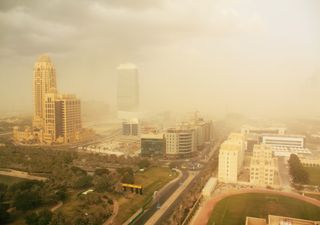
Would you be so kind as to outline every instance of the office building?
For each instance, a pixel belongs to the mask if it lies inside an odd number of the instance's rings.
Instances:
[[[129,63],[130,64],[122,64],[118,66],[117,70],[118,76],[117,97],[118,111],[133,112],[138,111],[139,105],[139,90],[138,75],[138,71],[137,67],[133,64]]]
[[[282,127],[255,127],[246,125],[241,128],[241,133],[246,134],[275,134],[284,135],[286,132],[286,128]]]
[[[166,155],[169,157],[184,157],[191,156],[196,150],[196,142],[195,129],[194,129],[190,127],[182,127],[178,128],[172,128],[167,130],[165,134],[166,146]]]
[[[219,154],[218,178],[219,182],[230,183],[236,183],[238,180],[238,176],[242,168],[244,159],[244,153],[246,149],[245,137],[243,134],[237,133],[233,133],[229,135],[228,139],[221,144]]]
[[[267,144],[273,146],[277,146],[282,147],[280,146],[289,147],[293,147],[304,148],[304,143],[305,137],[300,135],[262,135],[261,139],[263,144]]]
[[[273,157],[273,153],[271,147],[267,145],[263,144],[256,144],[258,145],[254,145],[253,154],[251,158],[250,165],[250,183],[253,185],[266,187],[267,186],[273,186],[275,183],[275,178],[277,170],[277,158]]]
[[[139,120],[137,118],[133,118],[135,119],[125,120],[122,123],[122,135],[125,136],[138,136],[140,135],[139,128]]]
[[[287,157],[289,158],[291,154],[295,154],[299,156],[305,156],[310,155],[312,154],[310,150],[308,148],[296,147],[278,146],[276,146],[270,145],[273,152],[274,156],[279,157]]]
[[[166,154],[165,153],[165,140],[163,132],[158,134],[145,134],[141,135],[141,155],[144,156],[154,156],[158,155],[158,156]]]
[[[79,131],[81,130],[81,107],[80,100],[75,97],[77,96],[71,95],[62,95],[57,99],[55,104],[56,116],[56,139],[60,138],[62,142],[62,138],[63,138],[63,142],[67,143],[74,142],[80,140],[79,135],[80,135]]]

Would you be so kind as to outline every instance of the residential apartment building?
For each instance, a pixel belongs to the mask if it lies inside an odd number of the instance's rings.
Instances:
[[[229,183],[236,183],[238,180],[238,176],[240,172],[243,165],[244,155],[244,153],[246,148],[245,137],[243,134],[237,133],[232,133],[225,142],[223,142],[220,148],[219,155],[218,179],[220,182]]]
[[[277,158],[273,156],[273,152],[270,146],[263,144],[256,144],[258,145],[254,145],[253,152],[250,163],[250,182],[252,185],[261,186],[273,186],[275,182],[275,180],[277,169]]]

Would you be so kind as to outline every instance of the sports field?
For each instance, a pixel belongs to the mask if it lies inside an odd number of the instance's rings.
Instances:
[[[247,194],[241,194],[227,197],[217,203],[207,225],[241,225],[245,224],[246,215],[247,216],[263,218],[267,218],[268,214],[294,217],[304,219],[316,220],[320,220],[320,207],[311,204],[306,202],[288,197],[272,194],[249,193]]]

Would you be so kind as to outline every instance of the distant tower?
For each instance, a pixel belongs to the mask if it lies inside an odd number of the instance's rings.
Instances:
[[[49,57],[46,55],[41,55],[37,61],[34,66],[33,79],[33,89],[34,107],[34,111],[33,126],[36,128],[40,128],[44,126],[43,121],[44,123],[45,105],[46,94],[51,94],[55,95],[57,93],[56,76],[55,68]]]
[[[139,91],[138,74],[138,70],[136,66],[133,64],[130,63],[126,64],[122,64],[118,66],[117,70],[118,74],[118,78],[117,97],[118,111],[134,112],[138,111],[139,103]]]

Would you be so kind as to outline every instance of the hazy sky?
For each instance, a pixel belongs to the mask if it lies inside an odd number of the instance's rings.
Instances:
[[[96,100],[114,104],[116,92],[116,68],[119,63],[132,62],[139,66],[142,107],[150,110],[164,109],[195,110],[217,112],[231,111],[261,113],[265,112],[298,114],[307,112],[320,113],[320,0],[193,0],[108,0],[104,1],[78,0],[71,1],[59,0],[0,0],[0,111],[20,109],[32,110],[32,71],[35,60],[43,53],[49,53],[56,67],[59,92],[75,93],[83,100]]]

